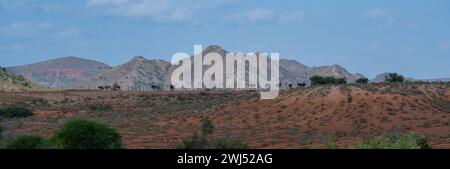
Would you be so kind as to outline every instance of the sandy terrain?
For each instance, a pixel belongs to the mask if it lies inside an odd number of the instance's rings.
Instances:
[[[259,100],[257,92],[226,92],[222,91],[194,92],[163,92],[159,91],[133,92],[72,91],[58,92],[0,93],[0,104],[23,103],[35,109],[35,116],[19,119],[2,120],[3,137],[9,138],[22,134],[35,134],[49,137],[66,120],[76,118],[90,119],[104,123],[116,128],[122,136],[126,148],[170,148],[180,143],[182,139],[199,130],[201,117],[209,117],[215,123],[215,132],[211,137],[216,138],[232,137],[240,139],[254,148],[321,148],[323,138],[331,135],[336,138],[336,142],[340,148],[350,148],[353,142],[370,138],[384,134],[389,134],[405,132],[414,132],[423,134],[427,136],[431,145],[437,148],[450,148],[450,83],[416,83],[412,84],[381,84],[334,86],[322,86],[303,88],[284,92],[275,100]],[[113,110],[93,112],[88,107],[94,104],[112,105]]]

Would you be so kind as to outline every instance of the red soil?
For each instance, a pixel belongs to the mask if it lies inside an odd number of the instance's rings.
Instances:
[[[3,136],[12,137],[19,134],[36,134],[49,137],[65,120],[73,118],[81,118],[94,120],[108,124],[117,129],[122,136],[126,148],[170,148],[180,143],[182,139],[200,130],[200,119],[207,116],[214,121],[215,131],[210,139],[229,137],[238,138],[247,143],[253,148],[289,148],[322,147],[322,140],[329,135],[333,135],[339,148],[350,148],[355,141],[362,140],[394,132],[413,132],[426,135],[429,139],[429,143],[435,148],[450,148],[450,85],[445,83],[433,84],[413,83],[415,84],[373,84],[362,86],[330,86],[310,87],[286,92],[274,100],[257,100],[255,93],[237,92],[194,92],[190,93],[156,92],[144,93],[116,92],[112,93],[102,92],[67,92],[63,93],[53,92],[33,94],[27,93],[18,94],[13,103],[21,100],[25,102],[37,98],[43,98],[50,103],[46,106],[33,105],[36,109],[35,116],[22,119],[5,120],[2,125],[4,131]],[[97,112],[91,113],[86,106],[92,103],[101,104],[111,104],[115,111]],[[3,96],[8,94],[2,93],[0,99],[0,103],[4,103]]]

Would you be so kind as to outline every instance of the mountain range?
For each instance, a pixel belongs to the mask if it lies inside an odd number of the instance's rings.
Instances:
[[[430,79],[416,79],[409,77],[405,77],[405,80],[408,81],[425,82],[450,82],[450,78],[446,78]],[[374,79],[371,80],[372,83],[377,83],[384,82],[386,78],[389,74],[394,73],[392,72],[385,72],[387,73],[382,73],[377,75]]]
[[[164,87],[170,84],[170,79],[171,73],[178,67],[170,65],[170,62],[158,59],[154,60],[149,60],[141,56],[136,56],[127,63],[114,67],[108,65],[97,61],[73,57],[65,57],[27,65],[10,67],[7,70],[22,76],[29,80],[41,85],[53,88],[78,89],[95,89],[99,86],[109,86],[116,84],[120,86],[124,89],[131,89],[150,88],[154,86]],[[281,83],[290,84],[294,84],[298,82],[304,83],[308,83],[310,77],[315,75],[345,78],[351,83],[364,76],[358,73],[352,74],[340,65],[322,66],[318,66],[310,67],[302,64],[295,60],[280,59],[280,79]],[[219,46],[215,45],[211,45],[203,51],[204,55],[215,52],[224,57],[227,51]],[[382,81],[383,74],[372,80],[375,82]]]
[[[170,77],[171,73],[176,67],[171,65],[170,62],[162,60],[148,60],[141,56],[137,56],[130,61],[122,65],[112,67],[100,62],[74,57],[66,57],[27,65],[11,67],[8,70],[17,74],[21,75],[30,80],[38,84],[54,88],[94,89],[99,86],[110,85],[117,84],[123,88],[134,89],[145,88],[149,88],[153,86],[167,86],[170,82]],[[286,60],[282,59],[280,62],[280,79],[282,83],[286,83],[307,82],[309,78],[314,75],[343,77],[352,82],[363,75],[349,73],[346,69],[338,65],[315,67],[308,67],[294,60]],[[204,55],[215,52],[224,57],[228,52],[219,46],[215,45],[211,45],[203,51]]]

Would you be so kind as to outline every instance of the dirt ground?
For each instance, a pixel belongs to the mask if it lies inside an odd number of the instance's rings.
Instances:
[[[327,86],[316,86],[285,91],[275,100],[259,100],[258,92],[246,91],[132,91],[127,92],[115,91],[80,91],[46,92],[0,93],[0,105],[23,104],[33,109],[35,115],[27,118],[5,119],[1,120],[2,134],[3,138],[10,138],[24,134],[33,134],[50,137],[55,130],[67,120],[77,118],[93,120],[107,124],[117,129],[121,135],[126,148],[170,148],[180,143],[182,139],[200,130],[200,120],[204,117],[208,117],[214,122],[215,131],[211,138],[237,138],[249,144],[251,148],[319,148],[323,146],[323,138],[333,135],[339,148],[351,148],[352,143],[385,134],[412,132],[426,135],[434,148],[450,148],[450,83],[406,83],[404,84],[382,84]],[[92,105],[111,105],[112,109],[101,111],[91,111]]]

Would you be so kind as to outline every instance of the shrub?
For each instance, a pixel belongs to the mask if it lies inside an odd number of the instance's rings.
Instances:
[[[183,139],[182,143],[175,148],[179,149],[248,149],[249,145],[243,143],[238,139],[232,139],[226,138],[217,140],[211,143],[210,143],[206,137],[201,135],[199,136],[198,134],[194,133],[192,136],[186,139]]]
[[[363,142],[358,142],[355,144],[355,148],[362,149],[428,149],[432,147],[427,143],[427,140],[425,136],[409,133],[407,134],[403,134],[397,137],[391,138],[384,136],[377,137],[373,139]]]
[[[214,125],[213,127],[213,122],[208,118],[203,118],[202,121],[202,135],[207,136],[205,135],[209,135],[213,133]]]
[[[404,82],[404,78],[403,76],[396,73],[392,73],[388,74],[385,78],[385,82],[392,83],[399,83]]]
[[[26,80],[23,76],[19,75],[15,75],[17,76],[14,76],[14,79],[18,81],[26,81]]]
[[[26,81],[22,83],[22,87],[23,86],[27,88],[31,87],[30,83]]]
[[[329,83],[334,84],[346,84],[347,82],[345,78],[334,78],[333,80],[333,77]]]
[[[93,105],[89,105],[89,110],[94,111],[104,111],[113,110],[112,106],[107,104],[91,104]]]
[[[312,76],[311,78],[310,76],[311,85],[321,85],[325,84],[325,81],[323,77],[321,76]]]
[[[366,84],[370,81],[369,80],[368,78],[358,78],[355,82],[355,83],[360,84]]]
[[[120,135],[113,129],[104,124],[100,124],[92,121],[82,120],[72,120],[67,122],[56,132],[52,138],[53,143],[57,148],[74,149],[118,149],[122,148],[122,144]]]
[[[247,144],[242,143],[239,139],[219,139],[212,144],[212,148],[215,149],[249,149],[249,145]]]
[[[13,105],[5,108],[0,109],[0,117],[9,118],[16,118],[14,117],[21,118],[31,116],[33,115],[33,112],[29,109],[25,107],[17,105]]]
[[[12,140],[8,141],[7,145],[6,146],[7,149],[51,149],[52,147],[51,141],[42,137],[38,136],[26,135],[22,135],[24,136],[20,136]]]
[[[323,140],[323,144],[325,149],[336,149],[337,147],[335,143],[335,137],[332,135],[327,135]]]
[[[310,77],[311,85],[317,85],[334,84],[346,84],[347,82],[345,78],[338,78],[330,76],[326,77],[318,76],[317,75],[315,76]]]
[[[209,147],[209,142],[205,136],[199,136],[198,134],[194,133],[193,133],[191,137],[184,139],[183,139],[181,144],[175,147],[178,149],[205,149]]]
[[[182,143],[176,146],[177,149],[247,149],[250,147],[246,144],[243,144],[240,140],[236,139],[229,139],[227,138],[221,139],[211,142],[208,140],[207,136],[213,133],[214,126],[212,121],[208,118],[203,118],[202,120],[202,124],[201,135],[196,134],[198,133],[193,133],[191,137],[182,140]]]

